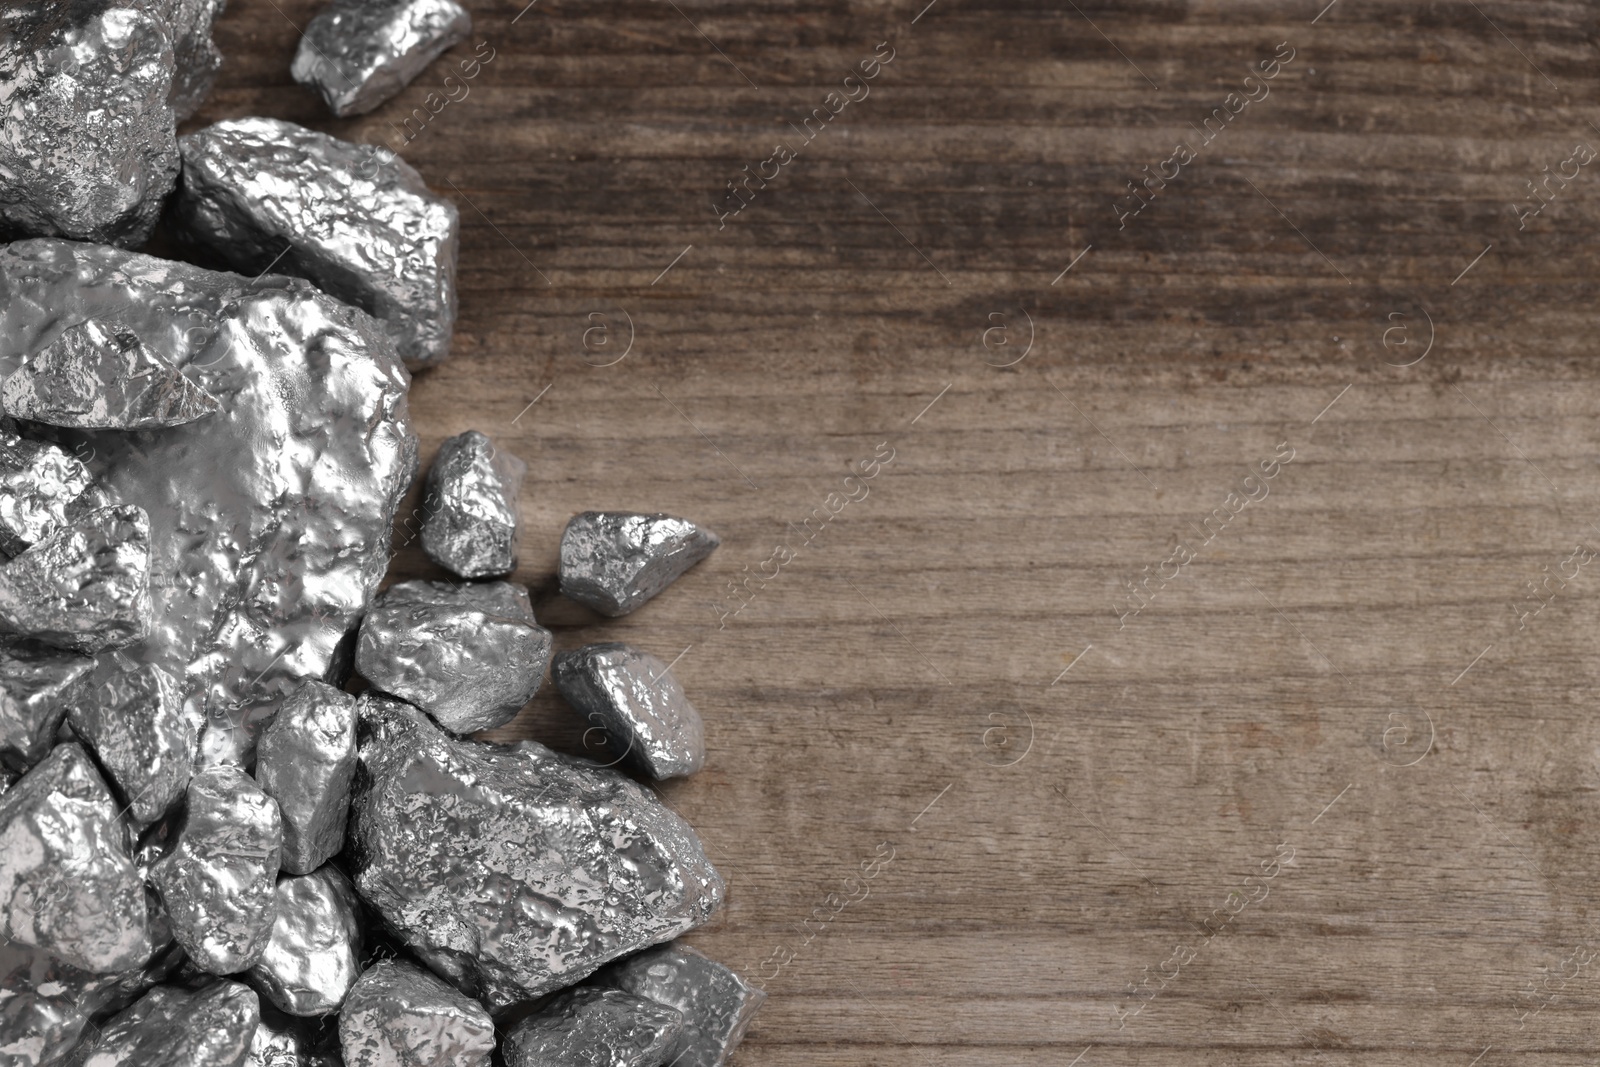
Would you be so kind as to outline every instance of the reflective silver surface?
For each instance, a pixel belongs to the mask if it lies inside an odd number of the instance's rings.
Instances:
[[[495,1046],[493,1022],[483,1007],[434,975],[410,962],[394,959],[373,963],[361,976],[347,998],[339,1018],[339,1032],[345,1067],[486,1067]]]
[[[0,765],[14,771],[25,770],[46,756],[67,711],[63,693],[70,684],[93,666],[93,659],[25,640],[0,638]]]
[[[175,938],[199,970],[218,975],[243,971],[255,963],[267,947],[275,912],[275,885],[280,863],[281,825],[276,803],[256,786],[256,782],[235,767],[218,765],[196,774],[188,784],[186,814],[172,849],[152,866],[150,880],[161,895]]]
[[[558,754],[533,742],[502,746],[450,738],[414,708],[386,698],[363,696],[360,760],[346,857],[359,892],[402,941],[433,968],[496,1010],[576,982],[609,960],[677,935],[705,921],[721,903],[726,889],[691,827],[648,791],[619,773]]]
[[[422,546],[430,559],[463,578],[473,579],[507,575],[516,567],[518,499],[526,465],[517,457],[496,447],[487,436],[474,430],[444,440],[428,474],[424,496],[430,511],[421,531]]]
[[[684,1019],[678,1011],[657,1002],[613,989],[581,987],[562,994],[536,1013],[518,1022],[507,1034],[501,1045],[506,1067],[659,1067],[670,1060],[668,1053],[682,1035]]]
[[[344,141],[277,119],[247,118],[223,121],[182,138],[183,176],[173,215],[185,237],[238,270],[253,274],[268,268],[309,279],[330,294],[381,319],[408,365],[422,366],[442,361],[448,354],[456,306],[455,278],[459,225],[456,206],[431,194],[416,171],[386,149]]]
[[[123,971],[144,965],[153,950],[144,886],[133,859],[128,831],[104,782],[81,746],[69,743],[58,746],[0,798],[0,934],[25,946],[39,947],[78,969],[99,973]]]
[[[52,444],[24,439],[0,428],[0,551],[14,556],[62,526],[67,520],[68,506],[78,499],[90,485],[91,477],[87,468],[75,457]]]
[[[471,17],[455,0],[336,0],[307,24],[291,67],[291,76],[298,82],[318,91],[335,115],[344,117],[370,111],[400,91],[440,54],[471,33]]]
[[[410,580],[390,587],[375,601],[362,624],[356,651],[356,668],[374,687],[424,709],[450,731],[463,734],[489,729],[509,721],[537,691],[550,656],[551,633],[536,624],[526,588],[505,582],[460,585]]]
[[[551,674],[566,701],[591,725],[585,736],[596,734],[621,762],[656,780],[693,774],[704,762],[704,730],[701,718],[664,662],[648,653],[621,643],[599,643],[555,655]]]
[[[247,987],[233,981],[220,981],[193,992],[171,986],[157,987],[102,1026],[88,1043],[93,1050],[81,1061],[82,1067],[241,1067],[246,1061],[260,1019],[257,995]]]
[[[179,170],[170,97],[175,69],[172,41],[161,6],[136,0],[22,0],[0,8],[0,162],[0,240],[32,235],[59,235],[81,240],[136,245],[146,241]]]
[[[175,950],[159,954],[147,965],[129,971],[98,975],[75,968],[41,951],[0,939],[0,1063],[7,1067],[46,1067],[59,1062],[74,1048],[91,1016],[120,1009],[172,972],[181,954]]]
[[[173,8],[172,23],[175,34],[175,75],[170,102],[177,120],[181,122],[197,110],[209,92],[223,61],[222,54],[212,41],[211,30],[214,20],[223,10],[226,0],[166,0]]]
[[[92,670],[74,683],[64,697],[69,706],[68,719],[77,737],[94,753],[131,821],[138,827],[154,823],[183,796],[190,777],[196,741],[190,722],[184,717],[178,685],[161,667],[137,662],[119,651],[99,655]]]
[[[0,247],[0,373],[8,373],[70,326],[95,318],[119,321],[223,404],[224,413],[182,426],[145,432],[53,430],[50,437],[81,459],[115,499],[141,505],[150,513],[153,632],[128,654],[161,666],[183,683],[188,714],[210,720],[202,743],[206,760],[245,758],[253,746],[253,730],[276,712],[276,700],[302,677],[321,677],[383,575],[395,510],[417,467],[406,401],[408,379],[387,336],[373,320],[298,281],[272,275],[252,280],[99,246],[39,239]]]
[[[309,874],[342,849],[347,820],[350,787],[356,764],[356,698],[322,682],[309,679],[290,693],[258,742],[255,777],[262,790],[277,800],[283,823],[282,870],[289,874]]]
[[[560,551],[560,583],[562,594],[611,617],[627,614],[662,591],[688,569],[710,555],[721,541],[713,532],[688,521],[663,514],[650,515],[616,512],[585,512],[570,520],[562,536]]]
[[[139,506],[119,505],[86,513],[26,550],[0,569],[0,628],[57,647],[90,654],[142,640],[150,633],[153,609],[150,593],[150,528],[147,513]]]
[[[356,896],[345,876],[332,866],[326,866],[311,874],[281,878],[275,888],[276,912],[267,949],[248,972],[248,980],[276,1007],[295,1016],[318,1016],[338,1011],[359,973],[361,937]]]
[[[100,429],[149,429],[186,424],[217,412],[219,402],[184,376],[175,366],[148,350],[134,333],[117,324],[89,320],[67,328],[41,350],[27,357],[0,387],[0,402],[9,416],[55,426]]]
[[[603,971],[596,981],[672,1007],[683,1015],[685,1026],[679,1040],[672,1045],[664,1059],[681,1067],[722,1067],[738,1044],[767,995],[725,966],[684,945],[669,944],[646,951]]]

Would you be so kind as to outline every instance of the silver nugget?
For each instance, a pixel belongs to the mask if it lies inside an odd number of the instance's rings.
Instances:
[[[359,893],[404,943],[438,972],[495,1010],[571,985],[610,960],[679,934],[707,920],[724,899],[725,887],[690,825],[649,792],[621,774],[564,756],[530,741],[507,747],[451,738],[415,709],[384,697],[362,697],[363,736],[346,858]]]
[[[131,330],[119,325],[90,320],[65,329],[55,340],[30,357],[0,385],[0,403],[9,416],[60,427],[135,430],[179,426],[210,415],[220,408],[217,400],[185,377],[178,368],[151,352]]]
[[[14,771],[26,770],[48,754],[67,711],[64,694],[71,684],[94,665],[94,660],[29,641],[10,638],[0,640],[0,765]]]
[[[350,787],[356,764],[356,698],[320,681],[308,680],[290,694],[258,742],[255,777],[264,792],[276,799],[283,818],[282,870],[291,875],[309,874],[341,850],[346,829]]]
[[[276,914],[267,948],[248,973],[248,980],[276,1007],[295,1016],[323,1016],[338,1011],[360,973],[361,933],[356,896],[347,879],[333,866],[326,866],[309,875],[281,878],[275,888]]]
[[[219,981],[193,992],[171,986],[157,987],[106,1023],[74,1062],[82,1067],[244,1067],[260,1018],[258,996],[249,988],[234,981]]]
[[[166,0],[174,6],[173,23],[175,35],[175,75],[170,102],[179,123],[192,115],[205,100],[223,63],[222,54],[213,42],[211,33],[214,20],[222,13],[226,0]]]
[[[688,521],[667,515],[611,512],[585,512],[569,520],[560,544],[560,585],[563,594],[608,616],[626,615],[656,595],[694,565],[710,555],[721,541],[713,532]]]
[[[150,533],[148,516],[140,506],[106,507],[83,515],[0,568],[0,628],[61,648],[91,654],[141,641],[149,634],[153,619],[150,591]]]
[[[657,1067],[670,1061],[669,1051],[678,1041],[685,1025],[682,1013],[670,1007],[613,989],[582,987],[563,993],[538,1011],[513,1026],[501,1044],[506,1067]]]
[[[743,1038],[756,1012],[766,999],[766,994],[720,963],[687,946],[671,944],[645,951],[603,972],[596,981],[672,1007],[683,1014],[685,1023],[681,1037],[667,1052],[664,1060],[680,1067],[722,1067]]]
[[[356,668],[374,687],[422,708],[448,729],[460,735],[489,729],[511,720],[537,691],[550,655],[551,633],[536,624],[526,588],[503,582],[462,585],[411,580],[391,586],[374,603],[363,622],[356,649]]]
[[[432,974],[408,962],[393,959],[376,962],[364,972],[350,992],[340,1013],[338,1026],[345,1067],[487,1067],[495,1046],[494,1025],[484,1008]]]
[[[555,655],[551,674],[564,699],[591,724],[586,739],[595,734],[624,764],[656,780],[696,773],[704,763],[704,730],[702,720],[665,663],[650,654],[621,643],[600,643]]]
[[[424,501],[429,511],[421,530],[422,549],[435,562],[463,578],[474,579],[507,575],[516,568],[519,490],[527,467],[518,457],[497,448],[487,436],[474,430],[444,440],[427,478]]]
[[[144,888],[131,851],[128,831],[101,776],[80,745],[61,744],[0,797],[0,934],[21,944],[42,949],[76,968],[97,973],[124,971],[145,964],[153,948]]]
[[[13,557],[67,523],[69,506],[79,499],[89,487],[92,479],[87,467],[75,457],[54,445],[20,437],[0,428],[0,550]]]
[[[259,789],[251,778],[233,766],[217,765],[195,775],[188,785],[185,819],[171,850],[152,866],[150,879],[160,894],[171,922],[173,935],[198,969],[213,974],[230,974],[249,969],[267,949],[275,916],[275,885],[280,866],[281,824],[276,803]]]
[[[383,322],[408,366],[436,364],[447,357],[456,307],[455,281],[459,224],[456,206],[430,193],[416,170],[384,148],[347,142],[277,119],[245,118],[223,121],[180,139],[184,174],[173,212],[184,235],[244,273],[257,274],[268,268],[309,279],[335,297],[367,311]]]
[[[453,0],[337,0],[306,25],[290,70],[295,81],[318,91],[336,116],[345,117],[370,111],[398,93],[438,56],[470,35],[472,24],[469,13]]]
[[[196,738],[189,720],[184,716],[178,682],[158,666],[138,662],[120,652],[102,653],[91,671],[76,681],[64,698],[69,705],[68,720],[78,738],[94,753],[134,825],[144,827],[160,819],[185,793],[195,753]]]

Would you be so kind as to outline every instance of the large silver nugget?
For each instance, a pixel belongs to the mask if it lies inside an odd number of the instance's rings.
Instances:
[[[467,431],[443,442],[427,477],[425,503],[431,509],[421,529],[423,551],[434,561],[462,578],[475,579],[509,574],[516,565],[519,490],[527,466],[513,454],[499,450],[487,436],[477,431]]]
[[[346,827],[351,783],[356,765],[356,698],[320,681],[308,680],[291,692],[258,742],[255,776],[263,791],[277,800],[283,820],[282,870],[290,875],[310,874],[342,849]]]
[[[7,374],[67,328],[92,318],[116,318],[223,404],[223,413],[182,426],[151,432],[56,430],[51,437],[81,459],[115,499],[141,504],[150,514],[154,632],[128,654],[162,667],[184,683],[187,714],[212,723],[202,741],[207,761],[246,759],[256,728],[275,714],[278,699],[304,677],[323,677],[335,664],[335,652],[385,574],[395,511],[417,468],[406,400],[409,378],[377,322],[301,282],[271,275],[255,281],[109,248],[41,239],[0,247],[0,374]]]
[[[318,91],[336,116],[345,117],[370,111],[398,93],[438,56],[470,35],[472,24],[469,13],[453,0],[337,0],[307,24],[290,69],[294,80]]]
[[[193,992],[171,986],[157,987],[106,1023],[92,1040],[87,1057],[73,1060],[82,1067],[244,1067],[260,1019],[258,995],[246,986],[233,981],[220,981]]]
[[[713,532],[688,521],[663,514],[652,515],[615,512],[585,512],[568,521],[560,545],[560,588],[567,597],[612,617],[628,614],[663,590],[687,570],[711,554],[721,541]]]
[[[555,655],[551,674],[566,701],[587,720],[621,762],[656,780],[696,773],[704,763],[704,730],[702,719],[664,663],[653,655],[622,643],[599,643]]]
[[[179,171],[174,116],[169,101],[174,75],[173,45],[161,6],[132,0],[25,0],[0,7],[0,169],[0,240],[29,235],[58,235],[80,240],[136,245],[146,241]]]
[[[371,313],[385,324],[406,364],[420,367],[443,361],[448,354],[456,306],[455,278],[459,228],[457,207],[431,193],[415,170],[384,148],[347,142],[277,119],[245,118],[223,121],[180,139],[184,175],[173,211],[185,236],[243,272],[256,273],[269,268],[310,279],[331,295]]]
[[[358,891],[402,941],[439,973],[496,1010],[576,982],[609,960],[675,936],[705,921],[721,903],[726,889],[690,825],[648,791],[619,773],[564,756],[531,741],[505,747],[449,737],[417,710],[396,701],[363,696],[360,769],[346,854]]]
[[[63,743],[0,797],[0,934],[21,944],[41,948],[77,968],[97,973],[124,971],[143,965],[152,953],[151,929],[143,885],[132,855],[127,829],[101,776],[80,745]]]
[[[482,1006],[415,964],[396,959],[378,961],[364,972],[346,999],[339,1018],[339,1031],[345,1067],[486,1067],[495,1046],[493,1021]]]
[[[91,1017],[120,1009],[171,973],[182,958],[176,949],[157,955],[149,964],[129,971],[98,975],[75,968],[41,951],[0,939],[0,1065],[7,1067],[48,1067],[61,1061],[77,1044]]]
[[[750,1023],[767,996],[730,969],[686,945],[670,944],[646,951],[602,972],[596,981],[667,1005],[684,1014],[685,1026],[681,1037],[668,1051],[665,1060],[681,1067],[722,1067],[742,1039]]]
[[[65,698],[69,705],[68,720],[76,734],[94,754],[134,824],[143,827],[155,822],[185,794],[197,743],[190,723],[184,716],[177,682],[157,665],[140,663],[119,652],[101,653],[92,671],[74,683]]]
[[[40,351],[28,357],[0,386],[0,402],[9,416],[60,427],[137,430],[181,425],[213,414],[220,408],[216,399],[187,379],[176,367],[148,350],[136,335],[117,324],[90,320],[69,328]]]
[[[613,989],[582,987],[564,993],[513,1027],[501,1044],[506,1067],[657,1067],[670,1061],[669,1051],[678,1042],[685,1024],[681,1013],[660,1003]]]
[[[66,523],[68,506],[80,498],[92,481],[89,470],[76,457],[49,443],[24,439],[0,428],[0,550],[13,557]]]
[[[175,49],[175,75],[171,98],[171,104],[177,121],[182,122],[198,109],[208,94],[223,62],[222,54],[212,41],[212,25],[225,6],[226,0],[166,0],[175,7],[173,19],[176,34]]]
[[[377,688],[422,708],[448,729],[460,735],[489,729],[511,720],[539,688],[553,643],[549,632],[536,624],[526,588],[503,582],[461,585],[411,580],[391,586],[374,603],[363,622],[356,649],[356,669]]]
[[[171,921],[173,935],[199,970],[218,975],[241,972],[253,965],[267,948],[275,915],[274,888],[280,864],[281,824],[276,802],[261,791],[253,780],[233,766],[217,765],[195,775],[188,784],[186,815],[172,850],[151,867],[151,882],[158,890]]]
[[[249,980],[274,1006],[295,1016],[320,1016],[338,1011],[360,971],[361,934],[356,896],[345,876],[332,866],[326,866],[309,875],[281,878],[275,888],[276,914],[267,948],[248,973]]]
[[[0,628],[61,648],[90,654],[144,640],[151,630],[153,609],[150,591],[150,531],[148,514],[139,506],[119,505],[85,513],[0,568]]]
[[[48,754],[67,711],[64,695],[70,684],[95,665],[92,659],[24,640],[9,638],[0,640],[0,765],[15,771],[27,770]]]

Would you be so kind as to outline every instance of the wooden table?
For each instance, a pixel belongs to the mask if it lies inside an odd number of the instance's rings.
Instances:
[[[771,996],[736,1060],[745,1065],[1581,1064],[1599,1055],[1600,725],[1594,714],[1600,596],[1600,372],[1594,360],[1600,188],[1595,6],[1531,0],[1204,2],[929,3],[477,2],[475,35],[377,113],[339,123],[286,73],[314,0],[234,0],[216,33],[229,67],[199,121],[263,113],[394,146],[462,210],[461,313],[452,361],[416,379],[411,402],[427,456],[444,436],[478,427],[527,460],[523,579],[561,647],[621,638],[668,659],[708,721],[709,769],[664,791],[700,830],[731,885],[729,907],[692,942],[760,981]],[[571,513],[597,507],[665,510],[706,522],[725,538],[719,553],[642,611],[606,624],[555,594],[555,544]],[[502,734],[580,748],[581,728],[548,689]],[[436,574],[412,545],[400,557],[404,574]],[[476,77],[444,79],[478,48]],[[845,80],[877,53],[875,77]]]

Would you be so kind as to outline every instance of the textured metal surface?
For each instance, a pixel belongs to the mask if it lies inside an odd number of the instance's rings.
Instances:
[[[263,1017],[257,1025],[245,1062],[248,1067],[302,1067],[301,1043],[298,1033],[292,1028],[280,1028],[268,1022],[263,1011]]]
[[[21,944],[40,948],[79,969],[108,974],[144,965],[152,953],[152,941],[145,891],[131,852],[128,831],[101,776],[81,747],[71,743],[58,746],[0,798],[0,934]]]
[[[212,41],[211,30],[214,21],[224,8],[226,0],[165,0],[173,7],[175,74],[170,102],[177,121],[181,122],[196,111],[209,93],[223,60],[222,54]]]
[[[64,698],[69,707],[68,720],[77,736],[93,752],[130,819],[136,826],[148,826],[167,812],[183,795],[189,781],[196,740],[190,721],[184,717],[178,683],[158,666],[138,662],[118,651],[99,655],[92,670],[73,683]]]
[[[91,482],[89,471],[79,460],[54,445],[25,439],[0,428],[0,551],[14,556],[61,527],[67,520],[68,506],[80,498]]]
[[[0,1064],[4,1067],[47,1067],[58,1062],[74,1048],[92,1016],[120,1009],[172,972],[182,954],[174,950],[159,954],[147,965],[120,973],[95,974],[70,966],[47,953],[0,939]]]
[[[298,82],[318,91],[334,114],[343,117],[368,112],[400,91],[440,54],[470,34],[472,25],[469,13],[453,0],[336,0],[306,26],[291,67],[291,76]]]
[[[283,823],[282,871],[289,874],[310,874],[342,849],[347,820],[350,787],[356,764],[356,698],[320,681],[308,680],[290,693],[258,742],[255,776],[263,791],[277,800]]]
[[[653,655],[621,643],[599,643],[555,655],[551,674],[564,699],[591,725],[585,736],[596,733],[621,762],[657,780],[695,773],[704,762],[704,730],[702,720],[665,664]]]
[[[674,1009],[651,1000],[612,989],[582,987],[563,993],[537,1012],[514,1025],[501,1044],[506,1067],[657,1067],[669,1061],[668,1051],[678,1042],[684,1027],[683,1016]]]
[[[14,771],[26,770],[46,756],[67,711],[64,694],[70,684],[93,666],[93,659],[28,641],[13,638],[0,640],[0,765]]]
[[[361,934],[356,896],[346,877],[332,866],[325,866],[312,874],[280,878],[275,889],[275,916],[267,949],[247,973],[248,980],[276,1007],[295,1016],[317,1016],[337,1012],[360,972],[359,961]]]
[[[61,648],[90,654],[145,639],[153,623],[150,590],[150,531],[148,515],[138,506],[123,505],[99,509],[80,516],[0,568],[0,628]]]
[[[527,466],[516,456],[498,449],[487,436],[477,431],[468,431],[443,441],[427,477],[425,504],[430,510],[421,530],[421,543],[430,559],[463,578],[474,579],[506,575],[516,568],[518,497]]]
[[[450,731],[463,734],[489,729],[511,720],[538,689],[553,645],[550,633],[536,624],[526,588],[503,582],[461,585],[410,580],[390,587],[377,599],[362,623],[356,651],[356,668],[375,687],[424,709]]]
[[[180,139],[184,174],[173,213],[184,236],[239,271],[255,274],[267,268],[307,278],[334,297],[366,310],[383,322],[408,365],[424,366],[447,357],[456,310],[455,278],[459,225],[456,206],[430,193],[416,170],[381,147],[347,142],[276,119],[248,118],[223,121]]]
[[[301,282],[271,275],[254,281],[104,247],[38,239],[0,248],[0,373],[6,373],[69,327],[95,317],[123,322],[151,348],[224,403],[224,414],[156,432],[55,430],[52,437],[84,462],[115,499],[142,505],[150,513],[154,631],[128,654],[161,666],[183,682],[190,717],[209,717],[203,747],[206,760],[242,758],[253,747],[252,730],[275,713],[279,696],[303,677],[321,677],[383,575],[395,510],[417,467],[406,402],[407,376],[377,323]]]
[[[483,1007],[424,969],[406,961],[395,959],[377,962],[365,971],[352,989],[339,1016],[339,1032],[345,1067],[486,1067],[495,1046],[493,1022]]]
[[[607,969],[595,981],[664,1004],[681,1012],[685,1023],[682,1034],[664,1058],[680,1067],[721,1067],[741,1041],[754,1015],[766,999],[766,994],[723,965],[684,945],[670,944],[649,950]]]
[[[256,786],[253,780],[236,768],[221,764],[196,774],[188,785],[184,821],[171,850],[152,866],[150,878],[160,895],[171,922],[173,935],[199,970],[214,974],[231,974],[251,967],[266,949],[274,920],[276,879],[280,865],[281,825],[276,803]]]
[[[241,1067],[245,1064],[260,1019],[258,996],[242,983],[221,980],[194,992],[171,986],[157,987],[101,1027],[81,1067]]]
[[[118,325],[89,320],[67,328],[40,351],[28,357],[0,386],[0,403],[9,416],[55,426],[94,429],[149,429],[186,424],[217,412],[218,401],[184,377],[177,367],[148,350],[135,334]]]
[[[346,857],[359,892],[401,940],[433,968],[495,1010],[574,983],[611,959],[675,936],[705,921],[721,903],[726,889],[690,826],[645,789],[622,775],[527,742],[508,747],[450,738],[417,710],[393,700],[363,696],[361,754]]]
[[[715,534],[686,520],[662,514],[652,515],[616,512],[584,512],[570,520],[562,536],[560,551],[560,586],[563,594],[608,616],[625,615],[658,594],[692,566],[709,556],[721,542]]]
[[[161,5],[130,0],[27,0],[0,7],[0,170],[0,240],[37,234],[132,245],[145,241],[177,176],[179,161],[169,100],[175,70],[172,42]]]

